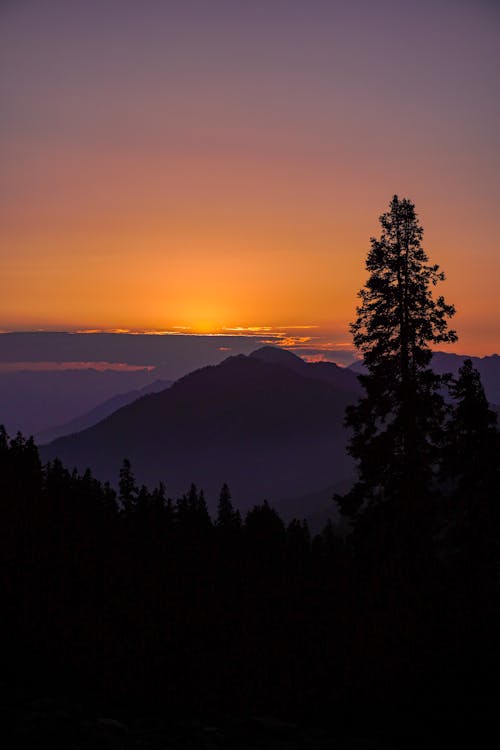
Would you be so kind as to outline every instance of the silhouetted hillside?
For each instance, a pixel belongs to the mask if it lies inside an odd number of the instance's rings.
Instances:
[[[305,377],[323,381],[331,384],[340,390],[358,394],[361,390],[355,373],[351,370],[347,368],[343,368],[332,362],[322,362],[308,363],[296,355],[286,350],[271,346],[266,346],[257,350],[250,355],[268,363],[283,366]]]
[[[339,376],[336,366],[324,371],[329,376],[317,380],[318,369],[301,361],[289,353],[272,350],[273,364],[262,359],[271,354],[267,349],[249,357],[241,355],[227,359],[219,365],[202,368],[179,380],[168,390],[142,398],[84,432],[61,439],[42,449],[43,458],[60,457],[67,466],[77,465],[82,471],[88,466],[102,479],[115,480],[122,458],[128,457],[140,482],[155,483],[160,479],[165,481],[169,493],[180,493],[192,482],[205,489],[209,505],[217,497],[221,484],[227,482],[242,508],[265,498],[296,496],[345,478],[351,474],[352,465],[345,453],[346,438],[343,425],[345,406],[358,398],[354,378],[352,392],[332,384],[327,379]]]
[[[119,409],[150,393],[156,393],[166,389],[172,385],[172,381],[161,380],[157,380],[141,388],[117,395],[97,405],[94,409],[56,427],[50,428],[39,433],[35,437],[38,444],[45,444],[64,436],[80,432],[98,423]]]
[[[88,369],[36,371],[26,370],[0,372],[0,423],[3,423],[12,435],[19,431],[29,435],[35,435],[42,431],[67,422],[93,409],[106,400],[118,395],[142,388],[159,377],[146,369],[135,371],[98,370],[90,368]]]
[[[498,404],[500,401],[500,356],[496,354],[483,357],[472,357],[468,355],[461,355],[445,352],[433,352],[432,367],[437,374],[451,373],[455,378],[458,374],[459,369],[463,364],[464,360],[469,359],[480,374],[482,383],[487,397],[491,404]],[[361,361],[357,361],[347,368],[351,372],[358,373],[363,371],[363,365]]]

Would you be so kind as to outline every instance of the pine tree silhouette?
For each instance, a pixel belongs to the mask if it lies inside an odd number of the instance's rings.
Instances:
[[[359,403],[348,408],[345,422],[353,431],[348,450],[358,463],[359,480],[353,491],[340,501],[342,512],[348,515],[356,513],[363,503],[372,504],[391,501],[412,505],[416,498],[426,493],[431,485],[438,441],[444,413],[444,401],[439,389],[443,380],[430,369],[431,344],[456,341],[456,332],[447,329],[447,319],[454,314],[453,306],[446,304],[443,297],[433,298],[432,288],[445,278],[437,265],[429,265],[427,255],[421,244],[423,232],[411,201],[394,196],[389,211],[380,217],[382,231],[379,239],[372,238],[366,264],[370,276],[358,295],[361,301],[357,309],[357,319],[351,326],[355,346],[361,353],[368,372],[358,377],[366,393]]]

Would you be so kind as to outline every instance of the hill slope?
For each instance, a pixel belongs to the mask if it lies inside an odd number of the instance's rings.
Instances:
[[[44,430],[34,436],[38,444],[43,444],[51,442],[64,436],[80,432],[98,423],[122,407],[127,405],[149,393],[155,393],[166,389],[172,385],[172,381],[162,380],[157,380],[152,383],[147,385],[142,388],[129,391],[125,393],[116,395],[99,404],[91,410],[75,418],[55,427]]]
[[[93,409],[106,400],[118,395],[141,388],[155,380],[156,376],[146,369],[135,371],[96,370],[91,367],[88,369],[36,371],[26,370],[0,372],[0,424],[4,424],[9,434],[15,434],[18,430],[27,435],[35,435],[56,425],[63,424]]]
[[[123,457],[130,459],[139,481],[152,484],[163,478],[171,495],[185,491],[191,481],[204,488],[210,505],[214,507],[222,482],[229,482],[236,503],[241,509],[267,498],[271,501],[279,497],[296,496],[343,479],[351,473],[352,465],[345,453],[346,434],[343,425],[345,406],[357,399],[357,380],[352,378],[353,390],[333,385],[327,378],[312,376],[318,370],[293,355],[275,349],[272,362],[266,361],[269,351],[229,358],[217,366],[205,367],[182,378],[166,391],[146,396],[121,409],[97,425],[81,433],[57,440],[41,450],[43,458],[59,457],[70,468],[75,464],[81,471],[90,466],[98,478],[115,480]]]

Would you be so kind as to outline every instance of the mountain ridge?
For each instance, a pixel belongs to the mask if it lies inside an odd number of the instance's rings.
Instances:
[[[435,351],[430,364],[438,374],[451,373],[455,378],[458,374],[458,370],[463,364],[464,360],[469,359],[472,361],[474,367],[479,371],[485,392],[489,402],[494,405],[500,403],[500,356],[496,353],[482,357],[458,354],[451,352]],[[347,367],[350,371],[358,374],[364,372],[364,366],[362,360],[358,360]]]
[[[333,363],[308,363],[293,353],[274,347],[264,346],[248,355],[239,354],[228,357],[218,364],[207,365],[180,378],[168,390],[142,396],[81,433],[61,438],[42,448],[42,459],[58,457],[71,469],[74,465],[83,471],[89,466],[98,478],[115,482],[123,458],[129,458],[139,481],[151,485],[163,479],[170,495],[182,494],[192,482],[205,490],[209,505],[213,512],[221,485],[229,483],[236,504],[243,510],[264,499],[292,508],[300,506],[300,497],[318,496],[314,511],[321,512],[321,503],[329,504],[325,493],[316,490],[351,481],[354,464],[345,451],[348,436],[344,423],[345,407],[358,399],[361,391],[355,368],[341,368]]]
[[[123,393],[119,393],[100,403],[92,409],[78,416],[59,425],[46,429],[35,435],[35,439],[37,443],[43,445],[51,442],[62,437],[82,431],[98,423],[119,409],[140,398],[145,395],[163,390],[171,386],[173,381],[162,380],[160,379],[142,387]]]
[[[358,398],[356,390],[349,392],[321,379],[305,377],[280,363],[268,363],[258,356],[238,355],[225,359],[222,363],[201,368],[176,381],[168,390],[144,396],[81,433],[57,440],[41,449],[44,460],[58,456],[66,465],[84,470],[89,465],[100,479],[115,479],[123,457],[129,457],[140,482],[155,483],[161,479],[165,481],[169,492],[183,493],[192,481],[204,488],[213,503],[223,482],[228,481],[236,502],[243,508],[263,500],[306,493],[314,486],[325,486],[350,474],[352,469],[351,462],[345,453],[344,411],[347,404]]]

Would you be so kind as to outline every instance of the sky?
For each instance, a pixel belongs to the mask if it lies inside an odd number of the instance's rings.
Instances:
[[[500,350],[498,209],[500,6],[487,0],[338,0],[133,0],[3,0],[0,6],[0,330],[118,330],[262,335],[286,345],[300,345],[310,356],[350,347],[349,322],[355,318],[356,294],[366,279],[364,264],[370,236],[378,234],[378,219],[395,193],[413,200],[425,230],[424,245],[432,262],[440,263],[448,278],[439,291],[457,307],[458,352],[484,356]]]

